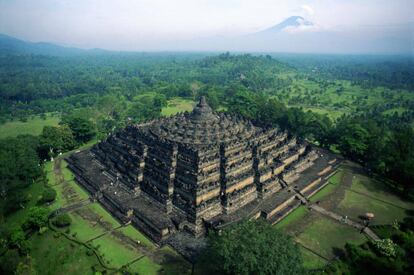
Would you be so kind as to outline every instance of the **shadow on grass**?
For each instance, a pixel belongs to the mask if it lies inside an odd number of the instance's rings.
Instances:
[[[184,265],[183,259],[178,256],[167,253],[163,254],[163,259],[161,263],[162,268],[156,273],[159,274],[190,274],[191,266],[191,264],[187,262]]]
[[[335,257],[341,257],[345,256],[345,252],[344,249],[337,247],[332,247],[332,253],[334,256]]]

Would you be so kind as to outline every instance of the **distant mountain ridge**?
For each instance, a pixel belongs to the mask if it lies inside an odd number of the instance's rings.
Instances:
[[[414,30],[414,23],[380,26],[370,26],[340,27],[326,29],[300,16],[291,16],[277,24],[261,31],[235,37],[215,37],[197,38],[185,40],[178,40],[146,41],[142,44],[135,42],[136,49],[132,51],[125,51],[122,53],[144,52],[149,51],[156,52],[210,51],[257,52],[316,53],[321,54],[406,54],[414,56],[413,38]],[[35,43],[22,40],[0,33],[0,55],[23,55],[27,54],[60,56],[83,55],[91,55],[120,52],[100,49],[92,49],[88,50],[41,42]]]
[[[105,50],[99,49],[86,50],[78,48],[61,46],[52,43],[42,42],[30,42],[18,39],[4,34],[0,34],[0,55],[22,55],[27,54],[60,56],[75,55],[92,53],[96,54],[97,53],[106,52]]]

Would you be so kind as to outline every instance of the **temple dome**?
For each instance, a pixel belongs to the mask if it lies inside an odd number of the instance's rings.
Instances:
[[[208,105],[204,96],[202,96],[199,101],[199,102],[193,110],[190,115],[190,119],[196,121],[215,120],[219,120],[218,116],[214,114],[212,108]]]
[[[242,118],[223,113],[215,113],[207,103],[205,97],[201,97],[198,103],[190,113],[183,113],[170,117],[157,120],[149,125],[149,131],[154,135],[173,142],[197,145],[227,142],[248,139],[261,129],[253,126],[251,122]]]

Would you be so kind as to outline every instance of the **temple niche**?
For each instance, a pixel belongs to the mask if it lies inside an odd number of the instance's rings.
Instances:
[[[329,153],[316,148],[277,128],[260,127],[241,117],[212,111],[203,96],[191,113],[183,113],[137,125],[129,126],[122,130],[112,134],[92,148],[72,154],[67,160],[78,182],[88,190],[93,198],[97,200],[116,217],[123,222],[130,222],[157,242],[164,241],[179,233],[186,233],[194,237],[203,236],[207,230],[217,230],[243,218],[263,218],[275,224],[301,203],[297,195],[309,197],[319,190],[325,183],[325,177],[339,162]]]

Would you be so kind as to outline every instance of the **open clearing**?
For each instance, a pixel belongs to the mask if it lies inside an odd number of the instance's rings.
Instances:
[[[11,121],[0,125],[0,139],[8,137],[15,137],[19,135],[29,134],[32,135],[36,135],[36,136],[41,134],[44,126],[57,126],[61,119],[57,116],[52,116],[48,114],[45,120],[38,116],[28,119],[27,122],[15,121]]]
[[[170,116],[180,112],[189,111],[193,109],[195,102],[192,100],[180,98],[175,98],[168,101],[168,106],[163,108],[161,114],[164,116]]]
[[[355,221],[360,220],[360,216],[368,212],[374,213],[375,217],[371,224],[390,224],[395,220],[401,220],[408,215],[409,210],[414,210],[414,203],[405,201],[390,191],[384,183],[366,176],[361,168],[355,164],[346,162],[340,168],[329,180],[329,184],[311,198],[311,202],[318,202],[324,208],[350,218]],[[314,211],[309,210],[306,206],[300,206],[279,223],[275,225],[275,228],[280,229],[292,236],[301,248],[302,254],[304,259],[305,267],[309,269],[316,269],[320,268],[339,255],[347,242],[355,244],[360,244],[366,241],[367,237],[356,229],[333,220],[321,215]]]

